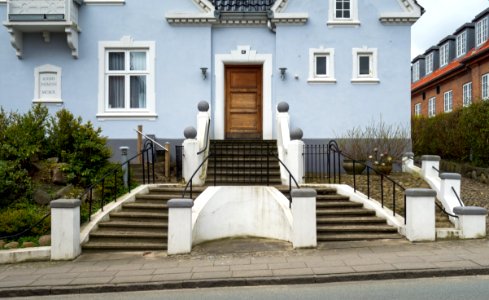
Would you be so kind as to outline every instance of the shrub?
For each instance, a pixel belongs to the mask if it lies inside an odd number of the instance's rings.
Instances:
[[[74,135],[79,129],[81,125],[82,121],[81,117],[75,118],[72,113],[65,109],[62,109],[56,113],[55,117],[51,117],[49,121],[48,135],[49,155],[54,157],[58,157],[61,161],[66,162],[66,153],[70,153],[74,151],[74,146],[75,140]]]
[[[27,200],[31,196],[32,192],[32,183],[27,171],[25,169],[21,169],[15,162],[9,161],[0,161],[0,208],[5,207],[17,201]]]
[[[48,212],[48,208],[39,207],[39,206],[25,202],[22,202],[0,211],[0,236],[8,235],[17,233],[27,229],[42,219]],[[46,218],[43,222],[31,230],[31,233],[35,235],[43,235],[50,231],[50,218]]]

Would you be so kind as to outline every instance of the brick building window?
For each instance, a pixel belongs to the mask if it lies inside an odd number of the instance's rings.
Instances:
[[[433,97],[429,99],[428,104],[428,117],[432,117],[436,115],[436,97]]]
[[[470,105],[472,102],[472,82],[470,82],[468,83],[463,85],[463,106],[466,107],[470,106]]]
[[[416,116],[420,116],[421,114],[421,103],[417,103],[416,105],[415,103],[414,111],[414,115]]]
[[[482,95],[482,99],[485,100],[489,99],[489,73],[486,74],[482,76],[481,85]]]
[[[413,64],[412,75],[412,79],[414,83],[420,79],[420,65],[418,60],[417,62]]]
[[[449,91],[444,93],[444,112],[451,112],[453,109],[453,92],[451,91]]]

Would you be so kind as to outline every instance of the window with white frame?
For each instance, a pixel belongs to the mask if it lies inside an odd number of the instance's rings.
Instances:
[[[315,83],[335,83],[336,81],[334,71],[334,49],[330,48],[324,49],[323,47],[318,49],[309,49],[309,75],[308,82]]]
[[[463,55],[467,52],[467,33],[468,32],[464,31],[458,35],[456,39],[456,56],[459,57]]]
[[[451,112],[453,109],[453,93],[450,89],[450,91],[444,93],[444,112]]]
[[[417,103],[416,105],[415,103],[414,111],[414,115],[416,116],[420,116],[421,114],[421,103]]]
[[[472,82],[470,82],[463,85],[463,106],[466,107],[470,106],[470,105],[472,102]]]
[[[428,100],[428,117],[432,117],[436,115],[436,97],[433,97]]]
[[[426,74],[429,74],[433,72],[433,63],[434,53],[432,52],[426,56],[426,62],[425,60],[426,68]]]
[[[379,81],[377,74],[378,74],[377,65],[377,49],[363,47],[365,48],[353,48],[352,52],[353,56],[353,66],[352,83],[378,83]]]
[[[329,0],[329,16],[328,25],[352,25],[356,26],[360,25],[358,18],[358,5],[357,0]]]
[[[489,16],[486,16],[486,17],[476,23],[476,46],[480,46],[482,44],[487,41],[489,29],[488,30],[489,24]]]
[[[152,118],[156,117],[155,110],[155,90],[154,86],[155,66],[155,42],[135,42],[129,37],[123,37],[122,41],[114,42],[99,42],[99,67],[100,71],[99,86],[99,106],[98,117],[148,117]]]
[[[489,99],[489,73],[483,75],[481,79],[481,87],[482,95],[481,95],[483,100],[485,100]]]
[[[413,82],[415,82],[419,80],[420,78],[420,64],[418,60],[417,62],[413,64],[412,75]]]
[[[440,52],[439,56],[440,60],[440,67],[442,67],[448,64],[449,60],[449,43],[444,43],[440,48]]]

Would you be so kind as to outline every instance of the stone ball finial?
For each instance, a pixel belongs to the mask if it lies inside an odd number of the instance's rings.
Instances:
[[[197,135],[197,131],[194,127],[190,126],[186,128],[185,127],[184,133],[184,137],[187,139],[195,139]]]
[[[278,112],[282,113],[290,111],[289,110],[289,104],[286,102],[280,102],[277,106],[277,108]]]
[[[206,101],[200,101],[198,104],[198,108],[199,112],[205,112],[209,110],[209,103]]]
[[[303,136],[303,132],[302,129],[298,128],[297,128],[290,130],[290,136],[291,140],[301,140]]]

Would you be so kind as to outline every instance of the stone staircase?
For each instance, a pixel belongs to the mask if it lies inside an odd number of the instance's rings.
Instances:
[[[98,224],[98,229],[90,233],[89,241],[82,246],[83,251],[137,251],[166,250],[167,246],[168,214],[167,201],[174,198],[182,198],[183,187],[179,186],[161,186],[151,188],[148,194],[137,194],[134,202],[127,203],[123,204],[120,211],[109,213],[110,220],[102,222]],[[203,187],[193,187],[193,200],[206,188]]]
[[[281,185],[279,161],[272,155],[277,155],[277,145],[275,140],[211,140],[210,147],[211,156],[208,163],[206,184],[210,185],[214,185],[214,180],[217,185]]]
[[[385,219],[380,218],[375,215],[375,211],[364,208],[363,204],[350,201],[349,197],[338,195],[335,189],[331,188],[316,188],[317,194],[316,214],[317,218],[317,242],[344,241],[364,240],[387,239],[399,239],[403,237],[397,233],[397,229],[387,224]]]

